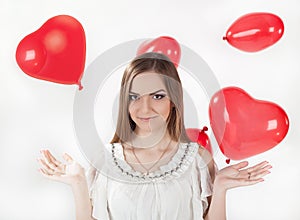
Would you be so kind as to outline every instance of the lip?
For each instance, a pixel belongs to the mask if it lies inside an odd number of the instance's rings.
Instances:
[[[156,116],[152,116],[154,117],[138,117],[140,120],[144,121],[148,121],[154,118],[156,118]]]

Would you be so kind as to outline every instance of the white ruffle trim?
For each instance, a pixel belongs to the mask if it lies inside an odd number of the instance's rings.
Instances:
[[[162,165],[157,171],[151,172],[148,174],[144,174],[138,171],[133,170],[131,166],[126,162],[124,158],[122,145],[119,143],[110,144],[106,145],[111,155],[107,158],[108,164],[111,164],[115,171],[121,175],[125,180],[130,181],[142,183],[149,182],[165,181],[171,179],[178,178],[188,169],[190,165],[194,160],[195,156],[198,152],[199,145],[193,141],[189,143],[180,143],[177,151],[170,161],[166,165]]]

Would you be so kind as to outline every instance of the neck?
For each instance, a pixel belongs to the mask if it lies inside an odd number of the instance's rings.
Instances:
[[[165,134],[161,134],[146,136],[136,136],[131,140],[131,144],[130,145],[135,148],[150,149],[161,150],[165,150],[172,141],[172,140],[168,132],[163,133]]]
[[[130,139],[131,139],[130,144],[131,145],[136,148],[164,148],[171,140],[171,138],[169,134],[166,126],[162,126],[162,127],[156,130],[154,130],[150,132],[146,135],[141,135],[140,131],[136,133],[135,131],[130,135],[132,135]]]

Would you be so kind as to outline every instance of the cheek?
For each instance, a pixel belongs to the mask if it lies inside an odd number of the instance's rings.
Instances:
[[[166,117],[168,117],[170,113],[170,109],[171,111],[170,106],[168,106],[168,108],[165,113],[166,115]]]
[[[170,104],[171,103],[167,102],[165,103],[159,107],[159,110],[162,116],[163,115],[164,117],[168,117],[168,116],[170,112]]]
[[[128,111],[131,117],[134,116],[134,115],[136,111],[136,106],[131,103],[130,103],[128,107]]]

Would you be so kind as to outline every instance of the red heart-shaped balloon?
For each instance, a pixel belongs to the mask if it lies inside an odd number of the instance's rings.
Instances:
[[[243,16],[236,20],[229,28],[226,33],[226,36],[222,38],[228,41],[228,43],[237,48],[243,51],[250,52],[254,52],[259,51],[268,47],[272,45],[278,41],[282,36],[284,32],[284,25],[282,20],[276,15],[269,13],[255,12],[257,13],[250,13]]]
[[[167,36],[162,36],[152,40],[148,40],[142,43],[139,47],[137,51],[137,55],[140,55],[148,52],[152,52],[161,53],[169,57],[169,58],[174,64],[177,67],[180,61],[181,53],[181,49],[179,44],[174,38]]]
[[[275,103],[254,99],[243,90],[237,87],[228,87],[222,89],[214,94],[210,101],[209,108],[209,114],[211,126],[221,151],[226,156],[231,159],[238,160],[243,159],[266,151],[277,145],[286,136],[289,126],[289,121],[287,115],[283,109]]]
[[[58,15],[47,20],[39,29],[23,38],[18,45],[16,52],[16,60],[21,70],[30,76],[40,79],[63,84],[78,84],[81,90],[82,87],[80,81],[84,70],[86,51],[86,43],[84,30],[81,24],[73,17],[66,15]]]
[[[193,128],[188,128],[187,127],[186,132],[188,136],[191,141],[196,142],[200,145],[204,147],[206,149],[212,154],[212,149],[210,141],[208,135],[207,136],[206,132],[208,129],[207,127],[203,127],[203,129]]]

